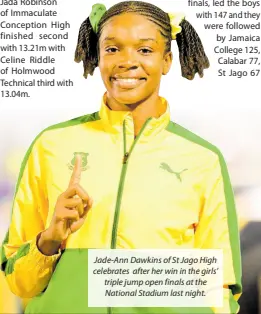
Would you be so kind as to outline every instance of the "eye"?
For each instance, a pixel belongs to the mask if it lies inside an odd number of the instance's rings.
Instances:
[[[142,48],[138,51],[142,51],[142,55],[143,54],[147,55],[153,52],[151,49],[146,48]],[[107,52],[110,53],[115,53],[118,49],[115,47],[111,47],[104,50]]]
[[[117,49],[116,47],[111,47],[106,49],[105,50],[105,51],[111,53],[109,52],[114,53],[115,53]],[[113,51],[112,52],[112,50],[113,50]]]
[[[148,54],[154,52],[150,49],[146,48],[141,48],[140,51],[143,51],[144,54]]]

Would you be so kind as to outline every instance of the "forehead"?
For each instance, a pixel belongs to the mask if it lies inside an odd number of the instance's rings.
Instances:
[[[146,17],[135,13],[124,13],[119,15],[111,17],[104,25],[101,35],[100,39],[101,43],[106,37],[115,37],[115,39],[122,39],[131,38],[136,39],[150,37],[148,38],[153,38],[158,41],[160,41],[162,37],[160,33],[159,28],[156,24],[151,21]]]

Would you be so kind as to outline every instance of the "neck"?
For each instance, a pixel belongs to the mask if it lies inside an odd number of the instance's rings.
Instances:
[[[132,104],[124,104],[117,102],[114,98],[109,96],[107,92],[107,99],[106,104],[111,110],[120,111],[130,111],[132,114],[133,119],[134,123],[134,132],[136,137],[138,133],[139,133],[141,128],[148,118],[152,117],[157,118],[161,116],[166,110],[166,104],[162,104],[160,97],[157,95],[153,95],[149,98],[144,101],[138,103]]]

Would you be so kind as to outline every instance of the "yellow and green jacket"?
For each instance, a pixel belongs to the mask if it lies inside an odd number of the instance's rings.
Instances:
[[[135,139],[132,112],[112,111],[106,105],[106,93],[104,93],[99,111],[47,128],[37,136],[27,152],[21,167],[13,204],[11,223],[2,247],[2,269],[12,292],[22,298],[32,298],[24,313],[102,313],[106,314],[145,313],[179,314],[186,313],[239,313],[238,299],[242,292],[241,281],[241,260],[237,219],[233,194],[226,165],[222,155],[216,147],[177,124],[170,121],[169,105],[166,99],[161,97],[162,102],[166,102],[167,108],[166,112],[158,118],[149,118]],[[88,248],[116,249],[178,249],[183,248],[222,249],[224,256],[224,308],[92,308],[88,307],[88,258]],[[72,173],[76,152],[82,155],[82,169],[81,184],[93,199],[93,205],[82,228],[68,237],[63,250],[52,256],[44,256],[36,247],[36,236],[49,226],[58,196],[66,190]]]

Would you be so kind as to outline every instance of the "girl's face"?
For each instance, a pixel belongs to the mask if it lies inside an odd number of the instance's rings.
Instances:
[[[164,55],[165,46],[164,39],[161,34],[157,25],[150,21],[146,17],[133,13],[124,13],[113,17],[106,22],[101,33],[99,44],[99,66],[102,78],[108,93],[108,97],[112,97],[117,102],[121,104],[134,104],[147,99],[153,95],[158,95],[160,85],[161,75],[165,75],[169,71],[172,60],[172,53],[170,52]]]

